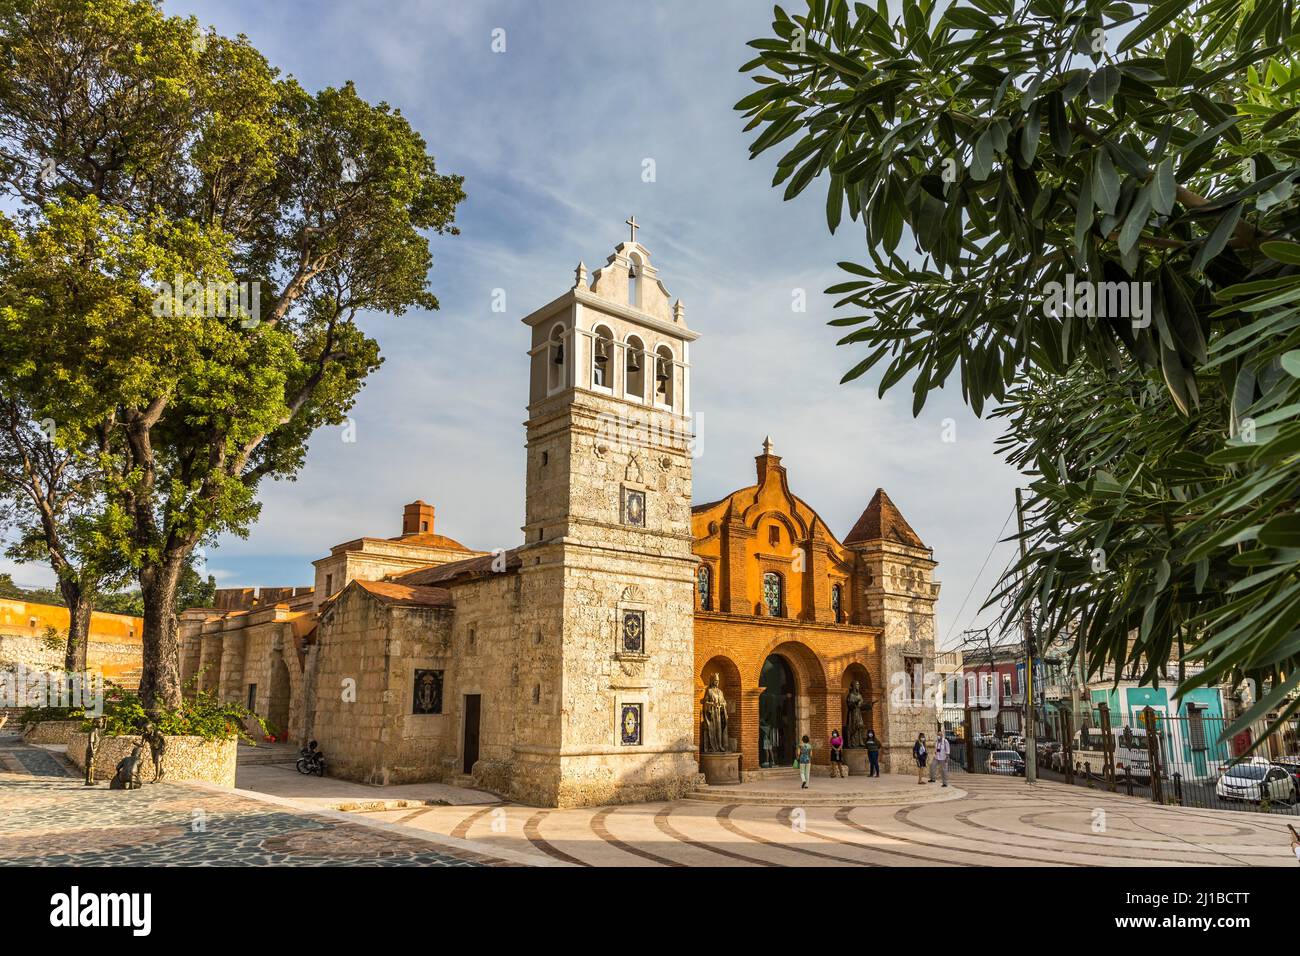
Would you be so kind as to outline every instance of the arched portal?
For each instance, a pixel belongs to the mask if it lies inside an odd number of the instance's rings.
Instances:
[[[270,692],[267,707],[267,722],[271,732],[282,738],[288,733],[289,728],[291,697],[291,685],[289,671],[282,652],[273,652],[272,656]]]
[[[701,670],[698,676],[697,691],[697,702],[701,701],[715,674],[719,677],[719,683],[727,703],[727,724],[728,752],[739,750],[744,732],[742,706],[743,691],[739,668],[733,660],[723,655],[717,655],[710,659]],[[697,746],[700,742],[701,726],[697,721],[696,732]]]
[[[878,736],[881,729],[874,727],[874,715],[873,711],[874,695],[869,673],[863,665],[855,662],[847,666],[842,674],[840,691],[841,723],[847,735],[849,722],[846,700],[853,682],[857,682],[860,695],[863,699],[860,708],[863,724],[862,731],[865,736],[866,730],[875,730]]]
[[[787,660],[779,654],[772,654],[765,659],[760,675],[759,718],[759,754],[761,767],[777,767],[788,766],[792,763],[795,751],[796,727],[796,684],[794,672]]]

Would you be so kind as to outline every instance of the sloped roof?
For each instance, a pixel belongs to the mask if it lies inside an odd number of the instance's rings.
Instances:
[[[878,488],[868,505],[844,541],[846,545],[876,540],[886,540],[917,548],[926,547],[883,489]]]
[[[454,539],[441,534],[429,533],[414,533],[393,537],[385,540],[410,545],[439,548],[451,550],[469,551],[470,549]]]
[[[429,587],[435,585],[443,587],[502,573],[507,574],[517,572],[522,563],[517,553],[518,549],[510,549],[500,556],[491,553],[448,563],[413,570],[393,576],[392,581],[405,585]],[[504,567],[499,567],[499,557],[505,557]]]
[[[356,580],[354,583],[382,603],[389,605],[436,607],[454,607],[454,602],[451,592],[443,588],[420,586],[413,586],[399,583]]]

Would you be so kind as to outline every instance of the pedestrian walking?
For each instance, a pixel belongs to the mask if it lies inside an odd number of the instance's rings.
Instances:
[[[872,730],[868,730],[865,741],[869,759],[869,777],[879,777],[880,773],[879,760],[880,742]]]
[[[830,737],[831,757],[831,777],[847,777],[847,770],[843,757],[843,740],[838,729],[834,729]]]
[[[804,789],[808,788],[809,777],[811,762],[811,747],[809,737],[804,735],[801,742],[797,758],[802,783],[800,787]]]
[[[913,747],[913,754],[918,770],[918,777],[917,781],[918,785],[925,783],[924,775],[927,759],[927,751],[924,733],[920,733]]]
[[[945,735],[941,733],[936,737],[933,759],[931,763],[928,782],[935,782],[937,770],[941,776],[943,788],[948,786],[948,762],[951,751],[951,746]]]

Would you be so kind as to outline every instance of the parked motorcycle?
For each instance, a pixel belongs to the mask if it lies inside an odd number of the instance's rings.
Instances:
[[[308,746],[301,749],[300,754],[295,766],[298,771],[305,775],[314,774],[323,778],[325,766],[323,751],[319,750],[317,741],[311,740]]]

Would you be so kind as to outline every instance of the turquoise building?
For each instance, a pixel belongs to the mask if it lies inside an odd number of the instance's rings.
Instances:
[[[1112,729],[1119,730],[1126,726],[1138,730],[1142,728],[1142,711],[1149,706],[1157,713],[1164,764],[1170,773],[1177,771],[1187,780],[1202,780],[1214,777],[1220,764],[1230,756],[1228,745],[1218,740],[1225,726],[1225,716],[1222,693],[1218,688],[1198,688],[1180,697],[1172,696],[1173,688],[1141,686],[1130,682],[1120,682],[1118,686],[1090,689],[1092,727],[1099,728],[1101,724],[1098,704],[1108,704]]]

